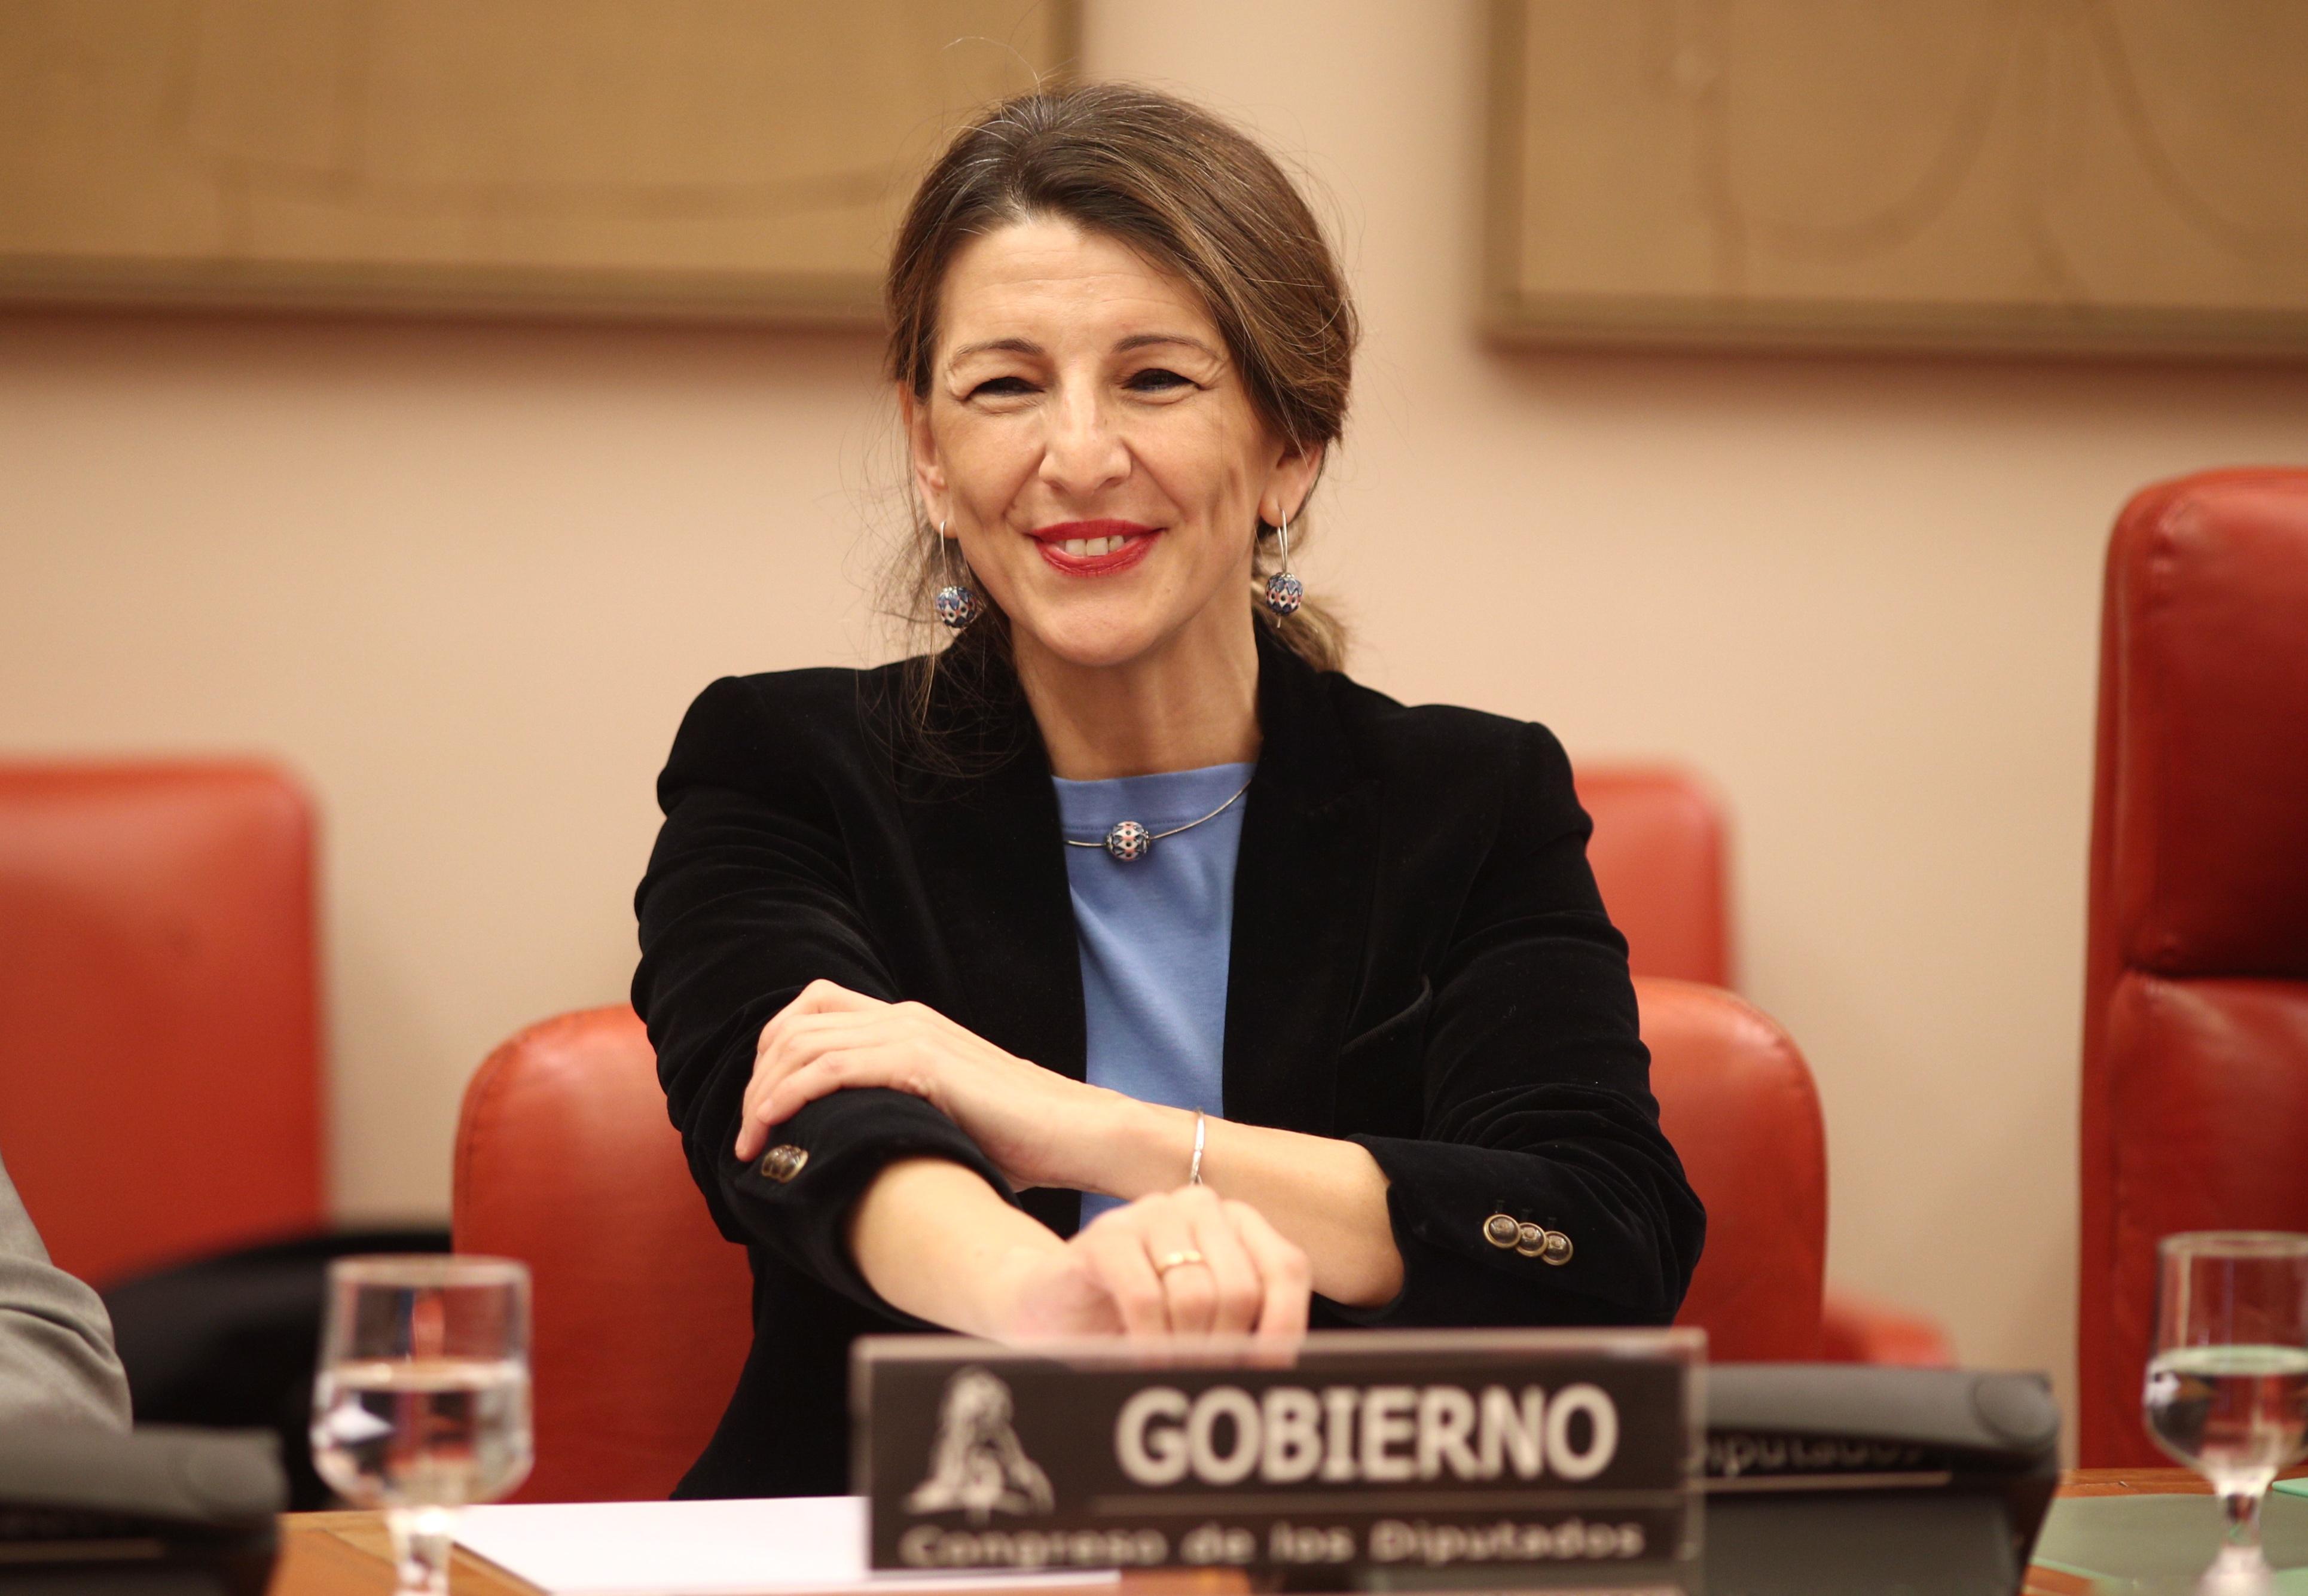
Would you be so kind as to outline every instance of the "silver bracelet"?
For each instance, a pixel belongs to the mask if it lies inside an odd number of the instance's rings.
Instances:
[[[1202,1111],[1197,1110],[1188,1185],[1198,1186],[1202,1184],[1201,1170],[1206,1138],[1206,1117]]]

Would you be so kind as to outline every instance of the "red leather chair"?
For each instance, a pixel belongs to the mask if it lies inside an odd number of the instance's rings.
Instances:
[[[1652,1084],[1665,1129],[1708,1213],[1707,1243],[1676,1323],[1707,1330],[1709,1359],[1720,1361],[1810,1361],[1821,1357],[1827,1185],[1824,1126],[1810,1072],[1794,1043],[1775,1022],[1733,994],[1695,983],[1637,978],[1642,1035],[1652,1054]]]
[[[645,1031],[623,1005],[562,1016],[520,1033],[490,1056],[467,1088],[457,1138],[453,1226],[458,1249],[524,1258],[534,1271],[537,1467],[517,1498],[536,1501],[661,1497],[703,1447],[731,1392],[750,1341],[750,1280],[743,1251],[720,1238],[693,1187],[659,1091]],[[1826,1193],[1823,1131],[1808,1071],[1793,1043],[1772,1022],[1731,994],[1689,982],[1642,979],[1637,986],[1663,1118],[1709,1212],[1709,1241],[1680,1321],[1707,1328],[1717,1359],[1803,1359],[1819,1355]]]
[[[721,1238],[691,1177],[656,1075],[654,1054],[642,1022],[627,1005],[564,1014],[520,1032],[492,1053],[469,1082],[461,1109],[453,1170],[452,1234],[456,1250],[521,1258],[532,1267],[535,1468],[513,1500],[566,1501],[663,1498],[702,1451],[730,1396],[751,1342],[751,1275],[745,1251]]]
[[[1665,977],[1727,988],[1733,984],[1727,829],[1719,803],[1709,786],[1692,772],[1670,765],[1582,763],[1577,776],[1578,792],[1595,825],[1588,853],[1610,915],[1628,938],[1630,965],[1636,977]],[[1812,1356],[1823,1360],[1945,1367],[1956,1361],[1948,1337],[1937,1322],[1898,1307],[1840,1290],[1828,1291],[1819,1309],[1819,1334]],[[1719,1245],[1720,1229],[1710,1228],[1709,1248]]]
[[[245,1243],[314,1230],[324,1222],[310,813],[304,793],[280,772],[260,763],[0,764],[0,1148],[33,1219],[58,1265],[101,1286],[143,1269]]]
[[[2308,1230],[2308,470],[2243,470],[2206,473],[2148,487],[2119,517],[2107,554],[2103,619],[2083,1050],[2078,1407],[2080,1462],[2086,1466],[2135,1466],[2166,1462],[2142,1431],[2140,1394],[2152,1333],[2157,1238],[2173,1231],[2225,1227]]]
[[[1693,773],[1673,766],[1598,763],[1580,767],[1576,779],[1578,796],[1595,824],[1587,853],[1613,919],[1628,939],[1632,973],[1733,987],[1727,839],[1722,809],[1710,788]]]

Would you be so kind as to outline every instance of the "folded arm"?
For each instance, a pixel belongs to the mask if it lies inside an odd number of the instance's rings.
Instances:
[[[633,985],[691,1168],[725,1236],[762,1247],[848,1296],[900,1319],[1009,1339],[1055,1333],[1194,1334],[1245,1332],[1287,1339],[1305,1327],[1308,1288],[1304,1256],[1253,1211],[1208,1192],[1151,1196],[1063,1239],[1015,1205],[1012,1184],[1030,1184],[1050,1127],[1072,1123],[1062,1109],[1089,1095],[1122,1101],[1011,1056],[909,1002],[865,927],[834,803],[806,774],[807,756],[765,738],[745,683],[728,679],[706,690],[685,720],[659,790],[667,818],[636,900],[643,955]],[[1029,1129],[1023,1137],[968,1133],[926,1084],[920,1041],[932,1034],[939,1047],[1000,1076]],[[764,1106],[778,1060],[814,1063],[817,1090]],[[1195,1264],[1165,1270],[1162,1261],[1188,1253]]]
[[[863,924],[832,799],[806,774],[805,738],[765,728],[750,686],[728,677],[710,686],[689,710],[658,789],[666,818],[635,900],[642,955],[633,980],[633,1003],[648,1024],[669,1109],[693,1172],[720,1229],[731,1240],[759,1245],[856,1300],[888,1312],[892,1307],[857,1269],[845,1227],[852,1208],[885,1167],[905,1159],[939,1159],[976,1182],[986,1199],[1008,1209],[1011,1193],[995,1165],[952,1120],[917,1096],[891,1090],[840,1093],[814,1103],[779,1128],[779,1143],[805,1155],[739,1157],[736,1143],[760,1030],[814,979],[828,978],[859,991],[894,998],[898,987]]]
[[[1422,1022],[1380,1044],[1372,1069],[1395,1068],[1422,1106],[1420,1135],[1354,1135],[1387,1175],[1391,1227],[1404,1262],[1403,1290],[1381,1311],[1345,1318],[1367,1324],[1666,1324],[1678,1308],[1704,1239],[1704,1212],[1659,1125],[1623,938],[1610,925],[1585,855],[1590,824],[1577,800],[1567,758],[1544,728],[1520,728],[1496,829],[1445,947],[1427,971],[1432,1004]],[[1541,1255],[1500,1244],[1494,1215],[1563,1237]]]
[[[1522,730],[1492,841],[1415,1011],[1349,1044],[1360,1068],[1399,1074],[1399,1094],[1417,1104],[1418,1134],[1335,1138],[1210,1119],[1201,1174],[1215,1195],[1247,1204],[1307,1256],[1313,1290],[1357,1324],[1665,1323],[1679,1305],[1703,1238],[1703,1214],[1658,1126],[1622,940],[1607,920],[1584,855],[1589,828],[1559,746],[1541,729]],[[918,1004],[887,1004],[831,982],[766,1029],[746,1106],[746,1145],[843,1090],[892,1089],[918,1095],[967,1130],[1015,1186],[1064,1186],[1138,1201],[1178,1186],[1191,1166],[1193,1116],[1065,1079],[1012,1056]],[[1544,1232],[1560,1238],[1537,1252],[1526,1239]],[[1507,1223],[1526,1241],[1500,1245]]]

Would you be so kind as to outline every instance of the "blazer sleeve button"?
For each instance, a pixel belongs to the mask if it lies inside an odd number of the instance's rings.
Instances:
[[[1538,1257],[1549,1232],[1536,1224],[1526,1222],[1519,1225],[1516,1252],[1527,1257]]]
[[[1571,1238],[1564,1233],[1550,1230],[1545,1232],[1538,1255],[1543,1262],[1551,1265],[1561,1265],[1569,1262],[1574,1253]]]
[[[1505,1248],[1515,1247],[1518,1244],[1521,1227],[1512,1217],[1503,1213],[1494,1213],[1484,1221],[1483,1233],[1485,1239],[1495,1247]]]
[[[759,1167],[761,1175],[781,1185],[790,1181],[805,1168],[809,1157],[806,1150],[792,1144],[779,1144],[770,1149],[761,1160]]]

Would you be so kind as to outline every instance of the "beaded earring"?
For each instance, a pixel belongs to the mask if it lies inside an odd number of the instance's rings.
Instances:
[[[1264,603],[1278,619],[1287,617],[1300,609],[1303,600],[1304,590],[1302,581],[1290,570],[1287,538],[1288,522],[1286,517],[1278,526],[1282,564],[1281,569],[1270,575],[1265,584]]]
[[[963,579],[955,561],[953,545],[947,540],[945,534],[946,522],[942,522],[936,531],[951,581],[936,591],[933,603],[938,618],[948,629],[958,632],[969,625],[981,611],[980,597]]]

